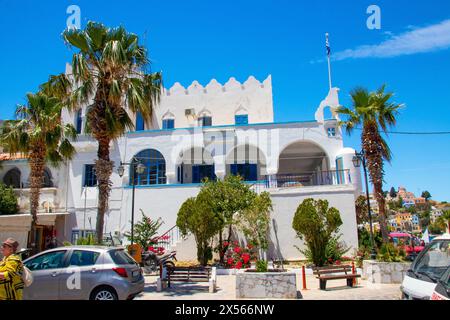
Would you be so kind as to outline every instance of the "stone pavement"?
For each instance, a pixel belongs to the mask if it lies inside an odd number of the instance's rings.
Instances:
[[[300,291],[301,299],[308,300],[395,300],[400,299],[401,293],[399,284],[371,284],[364,280],[358,279],[358,284],[353,288],[346,287],[346,279],[327,281],[327,290],[323,291],[319,290],[319,281],[312,275],[307,275],[307,290],[302,290],[301,274],[297,273],[297,287]],[[217,291],[214,293],[208,293],[208,283],[173,283],[171,288],[167,288],[160,292],[156,292],[156,276],[146,276],[146,286],[144,292],[135,299],[140,300],[163,300],[168,299],[191,300],[236,300],[235,275],[221,275],[217,277]]]

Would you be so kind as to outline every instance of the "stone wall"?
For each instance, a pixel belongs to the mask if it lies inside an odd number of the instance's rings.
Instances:
[[[297,299],[296,274],[291,272],[285,272],[283,273],[277,272],[259,273],[253,272],[241,272],[236,275],[236,298],[265,298],[288,299]]]
[[[411,262],[382,262],[367,260],[363,261],[363,273],[362,277],[370,283],[395,284],[401,284],[406,273],[410,268]]]

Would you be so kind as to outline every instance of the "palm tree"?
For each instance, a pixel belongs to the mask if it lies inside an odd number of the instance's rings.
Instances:
[[[36,250],[35,237],[37,218],[37,212],[39,205],[40,190],[42,186],[45,167],[47,160],[54,166],[58,166],[63,159],[70,159],[76,152],[69,139],[76,139],[76,129],[70,124],[62,125],[61,120],[61,113],[64,106],[58,98],[52,97],[41,92],[37,94],[27,93],[27,104],[18,106],[16,110],[16,120],[9,120],[4,123],[0,137],[1,144],[12,154],[21,153],[27,157],[30,168],[30,212],[32,216],[30,244]]]
[[[144,73],[149,65],[146,49],[138,43],[137,35],[127,32],[123,27],[113,28],[108,28],[99,23],[89,22],[84,30],[69,29],[63,32],[63,39],[72,47],[78,50],[73,56],[72,63],[72,74],[74,86],[69,103],[70,109],[74,111],[84,106],[88,106],[86,132],[98,141],[97,159],[95,163],[99,192],[97,220],[96,226],[97,242],[101,244],[104,225],[104,216],[107,208],[111,185],[110,179],[113,169],[113,163],[110,159],[110,143],[134,128],[129,112],[133,115],[140,113],[145,122],[150,123],[154,107],[159,101],[162,84],[162,78],[161,73]]]
[[[447,210],[443,212],[443,213],[438,219],[438,224],[445,230],[444,232],[450,233],[450,210]]]
[[[384,132],[387,135],[388,128],[396,125],[396,116],[401,105],[390,102],[394,93],[386,92],[384,85],[375,92],[368,92],[368,90],[363,88],[356,88],[350,93],[352,101],[352,108],[343,107],[339,107],[337,112],[348,119],[340,121],[340,125],[344,127],[349,135],[357,126],[362,125],[362,132],[361,137],[363,150],[365,155],[370,178],[374,188],[374,192],[379,208],[379,219],[383,240],[388,243],[388,232],[386,218],[386,206],[384,194],[383,195],[384,160],[390,162],[392,157],[390,149],[387,143],[380,133]]]

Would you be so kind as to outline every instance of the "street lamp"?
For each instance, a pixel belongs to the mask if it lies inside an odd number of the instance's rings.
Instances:
[[[374,260],[376,259],[376,252],[374,244],[374,239],[372,221],[372,217],[370,203],[368,184],[368,179],[366,165],[366,161],[364,153],[364,150],[359,153],[355,151],[355,155],[352,160],[353,163],[356,168],[359,168],[362,163],[364,172],[365,184],[367,203],[368,212],[370,227],[371,247],[372,245],[371,254],[371,259]]]
[[[127,163],[121,162],[119,167],[118,167],[117,171],[120,177],[123,177],[125,170],[124,166],[128,164],[131,168],[131,175],[130,177],[132,185],[132,206],[131,227],[131,245],[135,244],[134,243],[134,215],[135,189],[136,184],[135,179],[135,174],[143,174],[146,168],[140,161],[135,158],[133,158],[130,163]]]

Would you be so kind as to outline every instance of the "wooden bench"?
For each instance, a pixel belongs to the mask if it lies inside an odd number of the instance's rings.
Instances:
[[[352,273],[352,266],[327,266],[325,267],[319,267],[313,268],[313,273],[320,282],[320,290],[326,290],[326,284],[327,280],[347,279],[347,287],[353,287],[353,283],[354,279],[361,277],[361,275]]]
[[[167,279],[167,286],[170,287],[172,282],[209,282],[209,292],[215,292],[216,288],[216,268],[206,267],[174,267],[168,266],[166,275]]]

